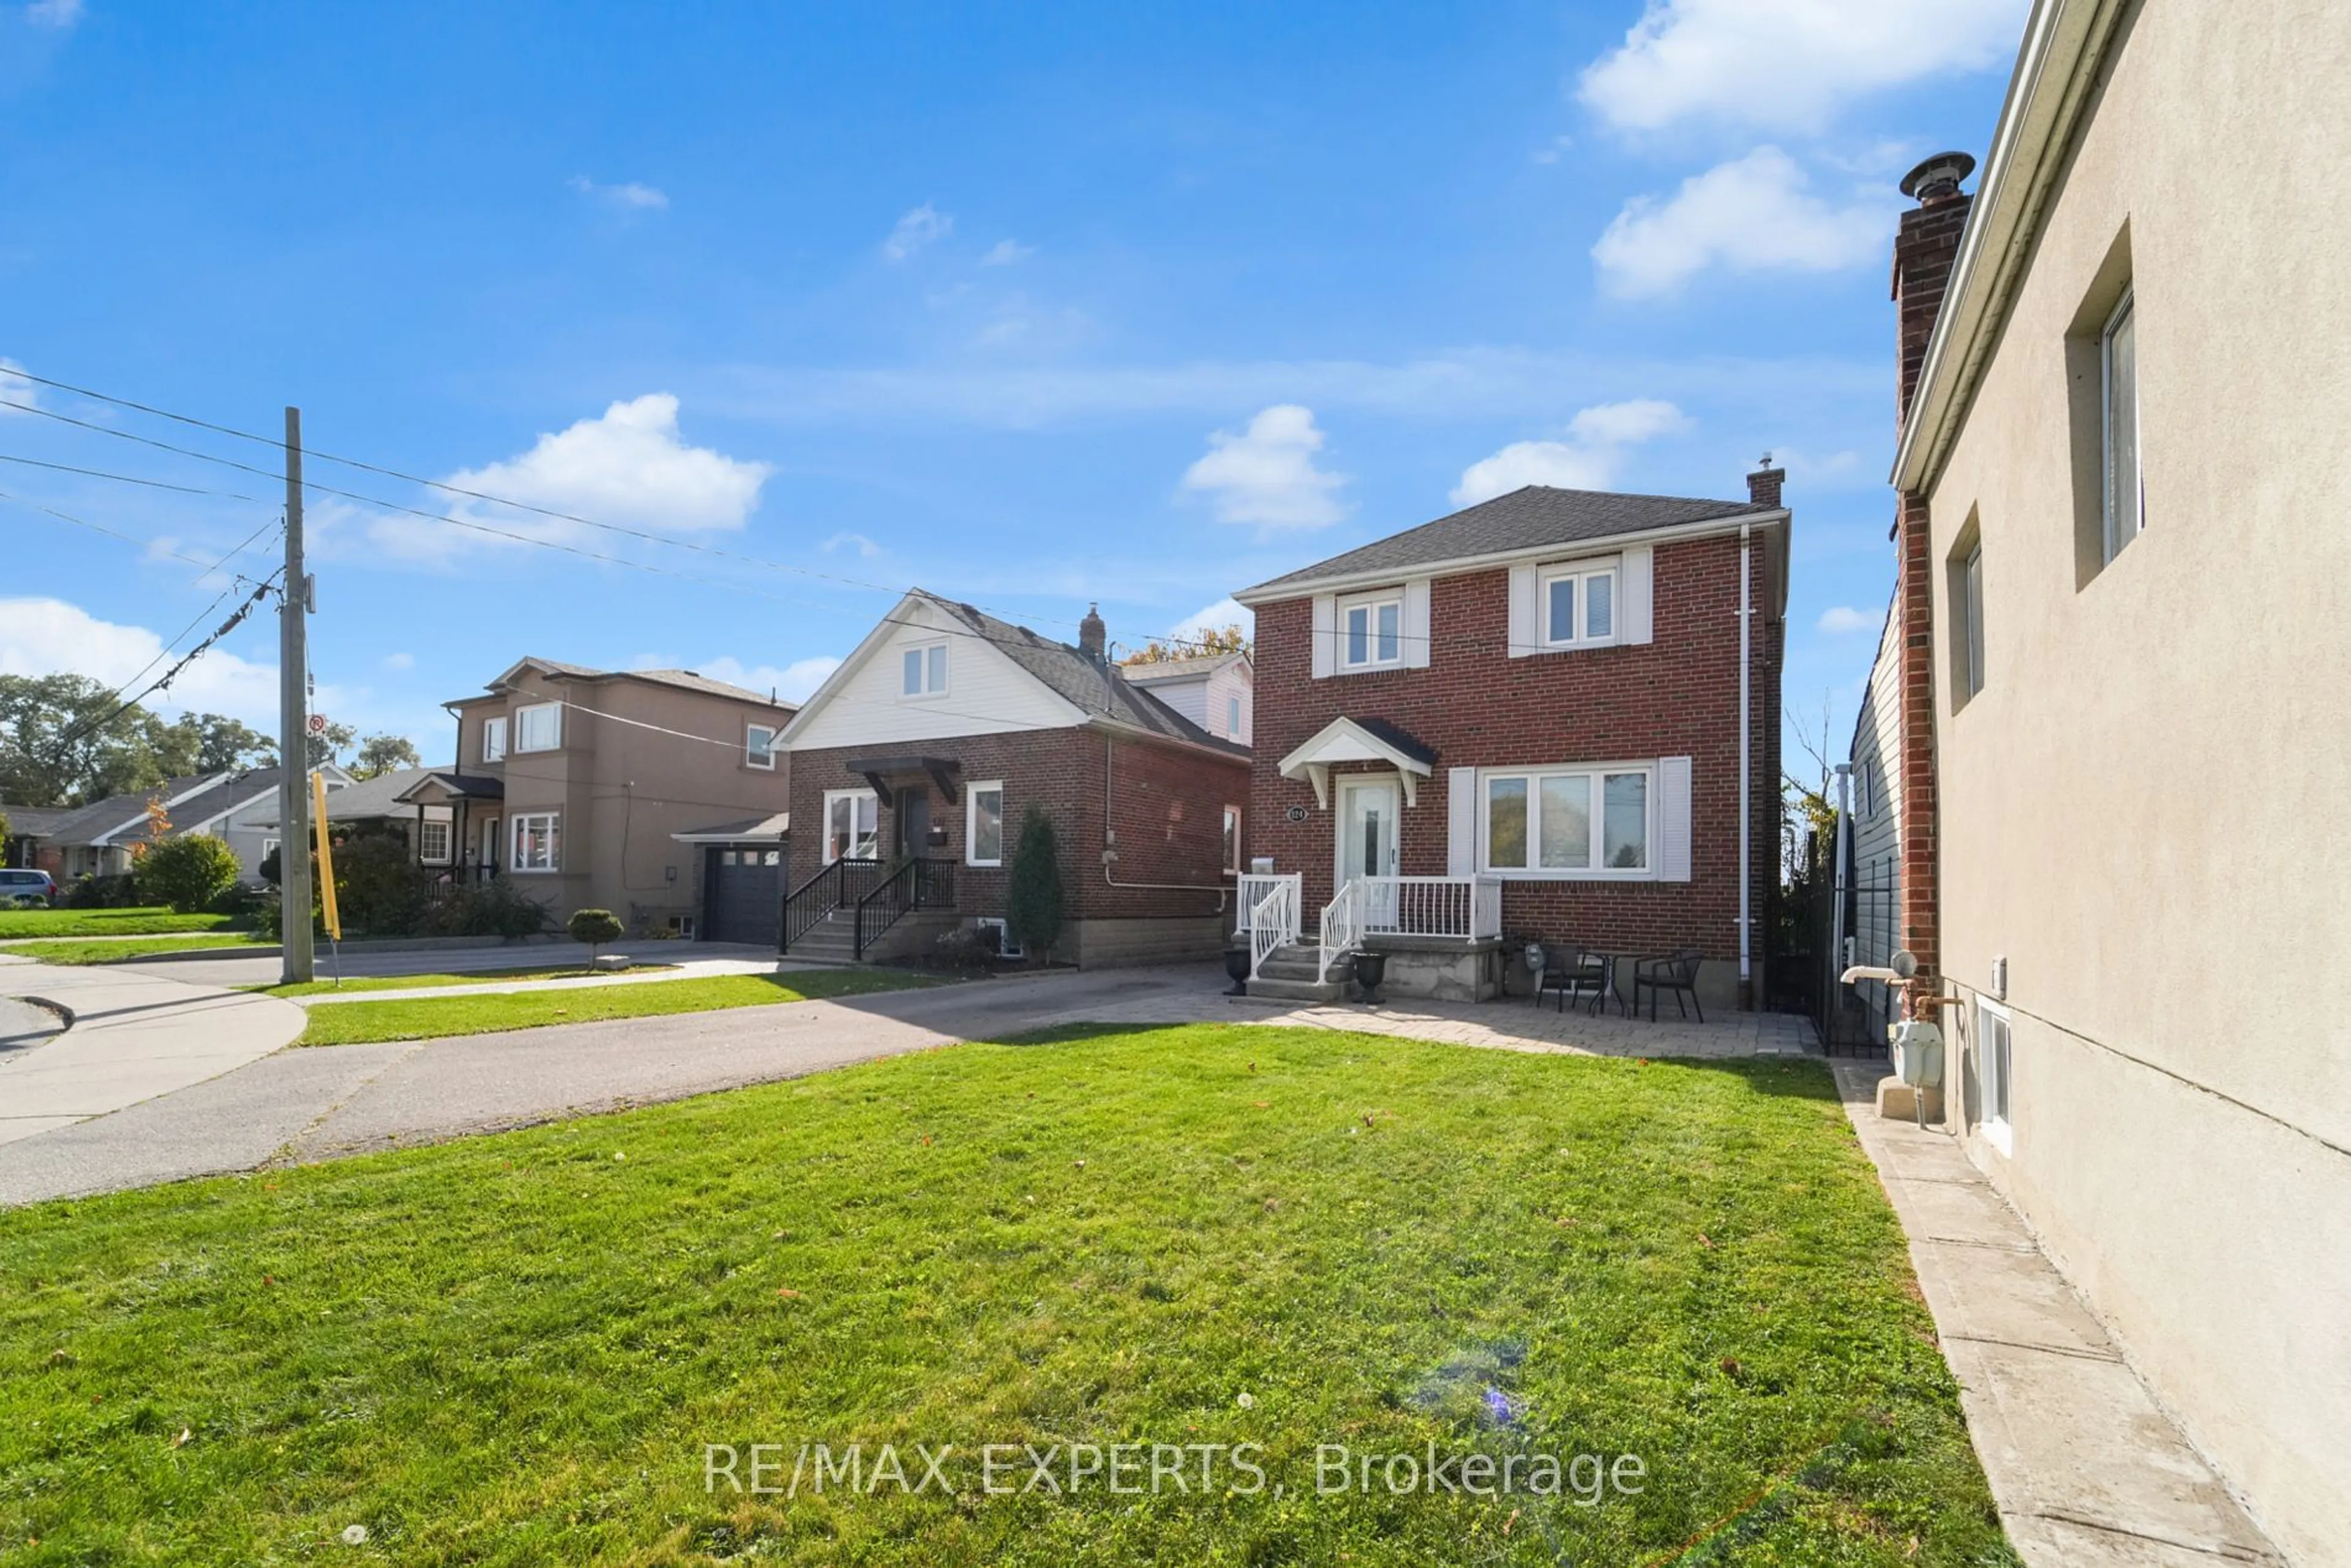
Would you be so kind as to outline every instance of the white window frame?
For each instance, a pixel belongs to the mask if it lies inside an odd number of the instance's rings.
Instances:
[[[530,812],[513,814],[507,818],[508,870],[517,874],[558,874],[561,868],[561,812]],[[547,836],[547,864],[525,864],[525,846],[533,824],[544,824]]]
[[[745,765],[754,769],[774,771],[776,765],[775,739],[781,731],[776,727],[755,724],[746,724]]]
[[[563,743],[563,702],[555,701],[528,705],[516,709],[513,716],[512,751],[517,754],[548,752],[560,749]],[[553,740],[544,745],[525,745],[529,717],[539,713],[552,714]]]
[[[1231,852],[1224,870],[1237,876],[1245,870],[1245,844],[1243,831],[1243,813],[1241,806],[1228,803],[1223,809],[1223,827]]]
[[[1540,572],[1537,606],[1541,644],[1545,649],[1574,649],[1610,646],[1619,643],[1622,620],[1622,585],[1621,557],[1563,563]],[[1588,585],[1592,580],[1606,578],[1610,585],[1610,625],[1605,634],[1588,635]],[[1552,636],[1552,601],[1554,585],[1565,580],[1575,583],[1572,632],[1566,639]]]
[[[2145,529],[2144,469],[2134,292],[2126,289],[2105,325],[2100,336],[2102,542],[2105,561],[2110,562]],[[2117,473],[2116,439],[2118,410],[2114,371],[2116,334],[2127,329],[2130,334],[2129,473]]]
[[[948,643],[945,639],[902,646],[900,653],[901,678],[901,697],[909,700],[924,700],[947,695],[950,672]],[[910,659],[915,660],[920,689],[908,690],[906,663]]]
[[[1982,1092],[1982,1114],[1980,1124],[1986,1140],[2005,1157],[2013,1155],[2013,1031],[2010,1009],[1980,995],[1975,999],[1978,1075]],[[1995,1050],[1994,1036],[2000,1042]]]
[[[877,793],[870,788],[834,789],[824,791],[820,837],[821,864],[830,864],[841,858],[876,858],[879,852],[879,809]],[[873,810],[872,840],[867,856],[843,855],[834,852],[832,825],[834,808],[838,801],[871,801]],[[857,814],[853,806],[850,821],[850,850],[856,849]]]
[[[1238,739],[1242,730],[1241,698],[1237,695],[1228,695],[1228,730],[1229,737]]]
[[[508,721],[505,715],[483,719],[482,724],[480,759],[485,764],[504,761],[507,751]]]
[[[1514,880],[1628,882],[1658,880],[1659,803],[1656,762],[1645,761],[1482,768],[1479,772],[1476,833],[1477,863],[1481,873]],[[1589,863],[1582,867],[1543,867],[1538,863],[1541,852],[1541,780],[1573,777],[1587,779],[1589,809]],[[1638,868],[1609,867],[1601,863],[1605,845],[1605,782],[1608,778],[1635,775],[1644,779],[1644,864]],[[1490,810],[1494,783],[1517,779],[1526,784],[1528,866],[1496,866],[1491,862]]]
[[[1985,614],[1982,544],[1980,538],[1971,546],[1959,571],[1963,602],[1959,605],[1961,641],[1965,664],[1961,672],[1964,696],[1970,699],[1981,693],[1986,684]]]
[[[262,841],[262,858],[266,860],[268,855],[278,852],[282,841],[277,838],[265,838]]]
[[[1007,831],[1003,782],[999,779],[968,783],[966,790],[965,864],[976,867],[999,867],[1004,864],[1004,841]],[[978,858],[978,802],[980,795],[993,792],[997,800],[998,853],[991,859]]]
[[[442,865],[449,864],[454,833],[454,823],[450,821],[427,818],[418,822],[418,856],[422,863]],[[438,853],[434,852],[430,841],[432,833],[436,829],[440,831],[441,847]]]
[[[1399,588],[1339,598],[1336,603],[1334,667],[1343,673],[1403,668],[1405,663],[1404,642],[1404,591]],[[1381,657],[1380,611],[1393,610],[1396,625],[1392,656]],[[1364,659],[1353,659],[1352,621],[1359,613],[1365,617]]]

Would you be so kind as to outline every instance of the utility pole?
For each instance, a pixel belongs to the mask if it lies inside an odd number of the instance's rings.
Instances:
[[[304,562],[300,417],[298,409],[288,405],[285,412],[285,565],[280,628],[281,697],[280,727],[281,779],[279,790],[282,983],[305,983],[314,978],[314,939],[309,912],[312,900],[310,864],[310,792],[307,767],[308,705],[306,619],[309,594]]]

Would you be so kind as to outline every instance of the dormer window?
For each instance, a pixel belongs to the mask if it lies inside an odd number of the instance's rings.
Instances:
[[[902,660],[902,695],[911,697],[939,695],[946,693],[948,650],[945,641],[904,650]]]
[[[1546,647],[1560,648],[1608,644],[1615,640],[1617,562],[1613,559],[1602,563],[1583,562],[1545,572],[1542,580],[1543,640]]]
[[[1400,665],[1403,662],[1402,636],[1403,596],[1400,591],[1357,596],[1339,601],[1339,664],[1343,669],[1359,670]]]

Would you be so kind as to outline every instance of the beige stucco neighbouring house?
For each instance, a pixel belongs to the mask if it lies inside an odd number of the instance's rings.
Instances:
[[[1940,305],[1920,339],[1895,478],[1902,496],[1901,646],[1888,671],[1902,685],[1902,915],[1956,1047],[1945,1115],[1971,1158],[2023,1215],[2154,1391],[2294,1563],[2344,1562],[2351,1523],[2351,1030],[2339,988],[2351,954],[2351,298],[2340,228],[2351,204],[2351,8],[2331,0],[2222,5],[2041,0],[1947,283],[1928,246],[1896,255]],[[1905,246],[1940,220],[1905,218]]]
[[[428,772],[400,794],[403,809],[448,807],[454,823],[452,875],[467,881],[504,875],[561,920],[583,906],[611,909],[632,932],[772,943],[785,873],[789,761],[778,741],[796,706],[684,670],[608,672],[539,658],[525,658],[490,683],[485,694],[445,704],[457,720],[457,763]]]

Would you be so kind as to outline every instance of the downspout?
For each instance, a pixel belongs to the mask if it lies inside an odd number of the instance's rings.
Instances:
[[[1121,882],[1112,873],[1116,856],[1115,830],[1112,825],[1112,811],[1114,796],[1113,783],[1114,736],[1105,734],[1104,807],[1102,867],[1106,883],[1114,888],[1149,890],[1214,891],[1218,894],[1215,913],[1220,915],[1224,912],[1228,891],[1221,883],[1211,888],[1208,884]]]
[[[1850,761],[1834,765],[1837,816],[1834,844],[1834,870],[1833,880],[1834,896],[1831,961],[1834,971],[1840,974],[1855,961],[1846,951],[1845,915],[1848,893],[1848,862],[1850,847]]]
[[[1740,782],[1739,787],[1739,977],[1743,992],[1751,985],[1750,850],[1751,830],[1751,715],[1750,711],[1751,658],[1751,525],[1743,521],[1740,529],[1740,575],[1739,694]],[[1751,992],[1746,999],[1752,1006]]]

